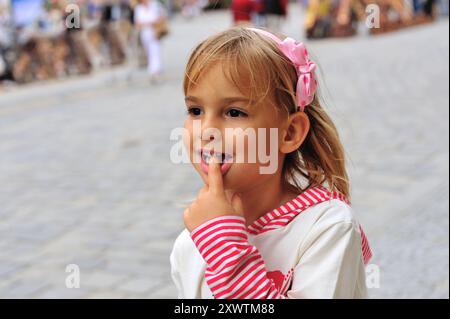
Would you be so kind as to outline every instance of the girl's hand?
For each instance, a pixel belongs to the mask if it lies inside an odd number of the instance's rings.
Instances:
[[[208,176],[208,185],[205,185],[200,191],[196,199],[184,212],[184,222],[187,229],[191,232],[197,227],[214,218],[227,215],[232,215],[243,216],[242,203],[238,193],[230,194],[226,194],[223,185],[223,180],[220,168],[220,165],[214,157],[213,157],[209,165]]]

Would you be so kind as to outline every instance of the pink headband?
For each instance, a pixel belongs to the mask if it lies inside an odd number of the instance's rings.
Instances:
[[[300,111],[304,111],[304,108],[313,101],[317,86],[317,82],[314,76],[316,65],[313,61],[309,60],[308,52],[303,43],[300,43],[291,38],[287,38],[282,41],[277,37],[271,33],[257,28],[248,28],[248,29],[268,37],[276,42],[279,48],[283,53],[294,65],[297,71],[298,79],[296,91],[297,105]]]

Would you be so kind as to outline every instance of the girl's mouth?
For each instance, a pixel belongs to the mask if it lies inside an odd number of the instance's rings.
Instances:
[[[222,175],[225,175],[230,168],[232,164],[233,160],[233,156],[229,154],[225,153],[214,152],[213,150],[209,150],[204,149],[200,150],[201,161],[200,165],[202,170],[205,174],[208,174],[209,167],[209,163],[210,163],[213,157],[217,158],[218,160],[221,164],[220,166]]]

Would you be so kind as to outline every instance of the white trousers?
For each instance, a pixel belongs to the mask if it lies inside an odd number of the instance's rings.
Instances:
[[[150,75],[154,75],[159,73],[162,71],[161,56],[161,50],[160,41],[156,38],[153,29],[146,28],[140,31],[141,42],[145,50],[147,56],[148,62],[148,71]]]

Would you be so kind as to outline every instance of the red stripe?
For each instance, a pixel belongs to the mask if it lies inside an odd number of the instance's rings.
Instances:
[[[265,299],[265,297],[267,294],[269,289],[272,284],[273,283],[269,281],[264,287],[260,289],[260,292],[256,295],[255,300],[256,298],[261,299]],[[266,291],[266,294],[262,294],[261,296],[262,291],[263,292]]]
[[[226,263],[227,261],[231,260],[237,256],[239,255],[243,255],[242,251],[241,251],[237,249],[233,250],[231,249],[227,251],[221,254],[220,253],[216,259],[212,258],[210,263],[209,268],[214,269],[214,271],[219,271],[219,269],[223,270],[223,269],[227,268]],[[214,265],[212,265],[213,263],[214,261]]]
[[[232,245],[225,246],[224,243],[229,243],[226,241],[221,241],[215,245],[210,249],[206,253],[204,250],[200,252],[207,262],[209,258],[210,259],[213,259],[212,260],[216,258],[215,256],[220,255],[222,250],[225,249],[231,249],[231,247],[236,247],[234,248],[238,249],[237,247],[241,246],[244,247],[248,246],[248,242],[230,242]],[[221,247],[224,249],[220,250],[217,249]]]
[[[271,222],[268,226],[267,224],[268,228],[270,225],[270,227],[277,226],[281,226],[281,227],[285,226],[290,222],[288,221],[275,221]]]
[[[219,232],[219,231],[224,230],[229,230],[225,227],[221,227],[221,229],[218,229],[213,232],[209,233],[213,236],[209,239],[207,240],[205,239],[209,236],[205,236],[204,240],[196,240],[195,242],[199,249],[204,250],[204,248],[208,246],[214,242],[215,241],[221,238],[223,239],[227,237],[239,237],[243,239],[240,241],[246,242],[248,237],[247,236],[245,232],[233,231],[231,230],[226,232],[220,233]]]
[[[213,273],[208,276],[212,278],[210,279],[213,283],[222,278],[224,278],[224,276],[228,274],[232,274],[233,272],[237,272],[236,267],[240,267],[237,270],[241,270],[242,266],[244,266],[247,264],[247,260],[251,258],[256,258],[254,257],[259,255],[256,251],[256,248],[250,248],[251,247],[249,244],[249,248],[244,250],[245,251],[241,258],[240,258],[236,260],[232,260],[225,262],[228,265],[222,268],[224,269],[227,268],[232,265],[235,266],[233,270],[233,268],[226,271],[223,271],[219,274],[215,273],[216,271],[212,269],[208,265],[207,270],[208,270]],[[240,251],[242,254],[243,250]]]
[[[307,191],[308,196],[311,196],[316,202],[320,202],[322,200],[311,190],[313,189],[311,189]]]
[[[271,212],[270,215],[272,219],[276,219],[278,216],[278,214],[277,216],[273,210],[272,214]]]
[[[252,289],[248,290],[248,291],[241,295],[235,294],[229,297],[234,298],[244,299],[250,295],[250,294],[255,293],[255,289],[259,287],[264,281],[268,280],[267,275],[263,276],[262,277],[259,281],[254,284]],[[259,289],[258,291],[260,291]]]
[[[262,224],[260,219],[257,220],[251,225],[254,229],[259,230],[263,228],[264,224]]]
[[[192,239],[195,240],[196,237],[198,237],[198,234],[203,232],[206,229],[208,229],[218,224],[227,223],[240,223],[245,225],[245,222],[241,219],[235,219],[230,218],[226,219],[222,219],[214,220],[214,219],[201,225],[192,231],[191,234]]]
[[[359,227],[361,235],[362,244],[363,256],[364,264],[366,264],[367,265],[370,260],[372,256],[372,252],[366,236],[360,224]]]
[[[315,188],[311,190],[319,199],[322,203],[322,201],[326,201],[329,199],[321,192],[320,192],[318,188]]]
[[[266,277],[268,276],[264,276],[263,278],[256,283],[253,289],[249,292],[241,296],[241,298],[252,298],[257,295],[261,294],[261,293],[266,285],[268,284],[264,284],[271,281]]]
[[[266,271],[264,267],[257,272],[253,275],[241,280],[241,282],[246,281],[246,283],[237,290],[234,292],[230,293],[228,298],[233,299],[234,299],[238,296],[243,294],[247,294],[246,289],[248,287],[248,283],[252,283],[254,282],[263,274],[262,278],[257,282],[261,282],[263,280],[267,280]],[[254,291],[254,288],[259,287],[255,285],[253,289],[250,289],[250,291]],[[242,299],[242,298],[243,297],[239,298]]]
[[[230,232],[234,230],[235,233],[244,234],[245,236],[246,232],[246,228],[244,223],[239,223],[241,224],[236,225],[236,223],[232,223],[235,225],[224,225],[230,223],[229,221],[224,221],[220,224],[216,223],[210,227],[206,227],[201,229],[196,232],[195,236],[191,236],[191,237],[195,243],[199,243],[205,240],[208,236],[221,230],[230,230]]]
[[[255,275],[250,274],[259,268],[261,268],[260,270],[256,272],[257,275],[260,274],[265,271],[264,266],[263,268],[264,263],[261,260],[247,270],[243,274],[242,272],[238,272],[239,275],[233,284],[221,292],[216,295],[217,298],[221,298],[220,297],[225,295],[229,295],[233,293],[238,293],[243,290],[244,286],[241,287],[236,290],[235,289],[241,282],[249,280],[255,278]],[[225,281],[223,285],[220,287],[226,287],[229,281]],[[247,265],[249,264],[248,262]]]
[[[254,270],[261,266],[262,260],[258,261],[258,256],[251,256],[251,260],[250,260],[244,264],[239,266],[238,269],[233,269],[222,274],[216,278],[209,278],[213,275],[209,274],[205,275],[207,281],[211,288],[216,292],[222,288],[227,286],[231,281],[233,279],[239,280],[241,276],[247,275],[249,269]],[[244,269],[250,265],[253,261],[257,261],[257,262],[243,273]],[[228,288],[221,292],[217,292],[221,294],[224,292],[231,290]],[[223,281],[214,285],[215,283],[222,280]]]
[[[300,207],[294,200],[294,198],[290,203],[294,208],[294,210],[299,209],[300,209]],[[296,201],[296,198],[295,199]]]
[[[301,198],[305,200],[307,204],[307,206],[311,206],[315,204],[314,203],[306,194],[306,192],[304,192],[301,196]]]
[[[240,263],[243,263],[236,267],[234,268],[222,273],[221,272],[219,276],[214,276],[213,278],[211,274],[207,275],[205,275],[207,278],[208,284],[212,286],[218,281],[225,278],[230,277],[234,274],[236,275],[234,276],[241,276],[242,271],[252,262],[261,259],[259,255],[257,254],[255,255],[243,256],[248,258],[247,259],[244,264],[241,260],[233,261],[232,260],[231,265],[235,265]],[[231,280],[225,280],[224,282],[219,284],[216,286],[214,286],[214,289],[217,290],[227,284]]]
[[[308,204],[307,202],[303,200],[302,196],[298,196],[296,199],[301,203],[302,203],[303,206],[302,207],[303,210]]]
[[[211,231],[209,231],[200,237],[196,238],[198,239],[193,240],[196,245],[201,246],[205,246],[205,244],[210,243],[214,240],[212,239],[217,239],[217,235],[228,236],[238,236],[243,238],[243,240],[246,240],[248,236],[247,235],[245,229],[239,228],[234,228],[220,227],[222,228],[215,229]],[[224,230],[228,231],[222,234],[218,234],[220,231],[224,231]],[[211,236],[213,236],[209,239],[206,239]],[[216,234],[216,236],[213,235]]]

